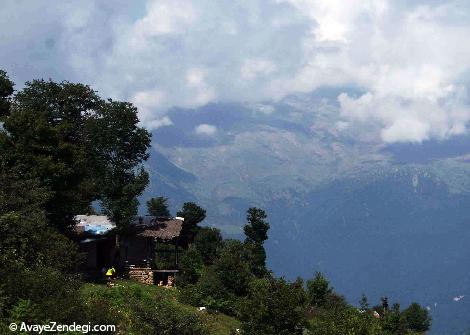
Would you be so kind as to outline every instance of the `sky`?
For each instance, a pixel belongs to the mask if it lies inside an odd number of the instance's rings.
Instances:
[[[467,133],[470,117],[468,90],[470,86],[470,1],[303,0],[189,1],[172,0],[100,1],[1,0],[0,23],[0,68],[5,69],[20,89],[25,81],[36,78],[73,81],[89,84],[103,96],[133,102],[139,109],[139,116],[144,126],[151,129],[173,125],[167,111],[173,107],[196,108],[211,102],[233,102],[250,103],[278,101],[292,94],[310,92],[326,87],[343,87],[344,91],[336,96],[343,128],[373,123],[384,143],[420,142],[432,139],[444,139]],[[202,125],[197,130],[199,134],[211,135],[218,131],[210,125]]]

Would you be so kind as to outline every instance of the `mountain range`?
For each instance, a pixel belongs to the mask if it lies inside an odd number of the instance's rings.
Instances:
[[[267,248],[269,266],[277,274],[292,279],[298,276],[310,278],[316,270],[324,272],[337,290],[355,304],[364,292],[374,304],[384,295],[407,306],[413,300],[428,307],[434,319],[433,334],[462,334],[470,328],[470,248],[470,136],[461,136],[443,140],[431,140],[416,144],[383,142],[374,124],[354,124],[341,116],[336,98],[340,89],[322,89],[309,94],[296,94],[275,103],[213,103],[197,109],[172,109],[167,115],[172,123],[153,131],[151,156],[146,165],[150,173],[150,185],[141,199],[163,195],[169,198],[173,212],[185,201],[195,201],[207,210],[206,224],[220,228],[226,236],[241,237],[247,207],[256,206],[267,210],[271,226]]]

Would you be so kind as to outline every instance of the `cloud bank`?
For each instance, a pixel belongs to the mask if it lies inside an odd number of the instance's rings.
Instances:
[[[444,1],[326,0],[256,0],[244,2],[195,0],[190,2],[177,0],[119,1],[111,3],[87,0],[76,1],[57,1],[53,7],[51,1],[26,1],[6,0],[0,13],[0,64],[19,82],[36,77],[51,77],[56,80],[66,79],[89,83],[103,95],[132,101],[138,106],[141,120],[149,129],[172,125],[165,112],[173,106],[193,108],[215,101],[234,101],[255,103],[280,99],[292,93],[307,92],[326,86],[354,87],[364,93],[358,95],[346,90],[338,96],[339,112],[342,118],[351,125],[372,124],[384,142],[419,142],[433,138],[440,139],[467,132],[470,115],[467,92],[470,81],[470,44],[466,43],[470,32],[470,3],[463,1]]]

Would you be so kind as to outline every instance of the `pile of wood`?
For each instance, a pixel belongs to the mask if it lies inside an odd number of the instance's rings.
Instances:
[[[153,285],[154,283],[154,276],[153,272],[151,268],[143,268],[131,267],[129,270],[129,278],[133,280],[135,280],[141,283],[146,284]]]

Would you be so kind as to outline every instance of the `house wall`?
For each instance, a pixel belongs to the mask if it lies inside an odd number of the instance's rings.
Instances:
[[[130,265],[141,265],[147,262],[152,263],[153,261],[152,248],[149,244],[149,240],[146,238],[134,236],[132,237],[127,237],[122,240],[120,247],[121,257],[123,261]]]
[[[80,252],[86,253],[86,258],[85,267],[89,269],[93,269],[97,268],[97,246],[96,242],[87,242],[89,243],[84,243],[80,245]]]

